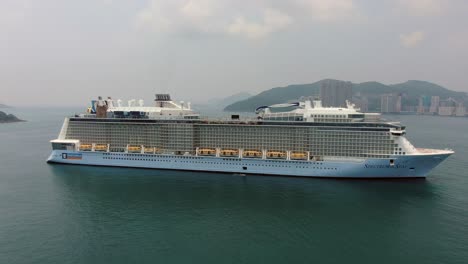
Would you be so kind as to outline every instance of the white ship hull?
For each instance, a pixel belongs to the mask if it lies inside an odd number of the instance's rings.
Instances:
[[[270,159],[211,157],[168,155],[139,154],[86,151],[82,152],[59,150],[53,150],[47,162],[56,163],[84,165],[125,167],[155,169],[163,169],[197,171],[271,175],[313,177],[352,178],[405,178],[426,177],[431,170],[453,153],[452,151],[436,150],[414,155],[393,156],[389,159],[335,159],[331,158],[320,161],[278,160]]]

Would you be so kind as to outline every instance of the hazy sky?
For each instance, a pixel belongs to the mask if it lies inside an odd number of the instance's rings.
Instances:
[[[78,0],[0,0],[0,102],[16,105],[79,105],[98,95],[124,99],[143,98],[148,102],[156,92],[168,92],[178,99],[189,101],[201,101],[205,98],[225,96],[241,91],[256,93],[269,88],[298,83],[309,83],[325,78],[334,78],[358,82],[374,80],[389,84],[414,79],[431,81],[455,90],[468,91],[468,0],[249,0]]]

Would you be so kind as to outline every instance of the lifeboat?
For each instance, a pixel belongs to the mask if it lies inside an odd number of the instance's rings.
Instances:
[[[230,149],[224,149],[220,151],[220,156],[230,157],[234,157],[239,155],[239,151],[238,150]]]
[[[106,144],[96,144],[95,147],[95,151],[107,151],[108,147],[108,145]]]
[[[128,146],[127,150],[128,150],[129,153],[141,153],[141,148],[142,150],[141,146]]]
[[[266,158],[275,159],[285,159],[286,157],[286,152],[278,151],[268,151],[266,155],[268,157]]]
[[[211,148],[200,148],[202,149],[198,149],[198,155],[205,156],[215,156],[216,154],[216,150]]]
[[[295,160],[306,160],[307,158],[307,153],[305,152],[291,152],[290,157],[290,159]]]
[[[244,151],[243,152],[243,157],[246,158],[262,158],[262,152],[258,150],[246,150]]]
[[[311,156],[311,160],[314,161],[323,161],[323,157],[321,156]]]
[[[92,144],[81,144],[79,149],[81,150],[79,151],[91,151],[92,149]]]
[[[153,154],[155,152],[155,148],[153,147],[144,147],[144,153],[149,154]]]

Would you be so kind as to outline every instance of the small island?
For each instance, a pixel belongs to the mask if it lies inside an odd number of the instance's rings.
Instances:
[[[18,118],[12,114],[7,114],[4,112],[0,111],[0,123],[9,123],[18,122],[22,122],[25,121]]]

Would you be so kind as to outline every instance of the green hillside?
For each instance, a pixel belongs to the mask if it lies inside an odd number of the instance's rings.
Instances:
[[[253,95],[252,94],[245,92],[241,92],[228,96],[229,97],[215,99],[210,101],[210,104],[220,106],[220,110],[221,109],[225,106],[233,103],[239,101],[244,100],[251,97]]]
[[[363,96],[367,98],[369,102],[369,111],[378,111],[380,107],[380,96],[383,94],[403,94],[403,105],[417,105],[419,96],[423,95],[434,96],[440,96],[441,100],[449,97],[458,98],[466,98],[466,93],[453,91],[447,89],[439,85],[424,81],[419,81],[411,80],[404,83],[391,85],[387,85],[377,82],[368,82],[353,84],[353,94]],[[318,96],[320,92],[321,83],[327,80],[322,80],[311,84],[292,85],[274,88],[265,91],[244,100],[241,100],[226,106],[223,111],[238,112],[252,112],[259,106],[286,102],[290,100],[296,100],[303,96]]]
[[[289,100],[294,100],[299,98],[302,96],[319,95],[322,80],[318,82],[310,84],[294,85],[290,85],[285,87],[281,87],[273,88],[269,90],[262,92],[256,95],[240,101],[236,102],[225,107],[224,111],[238,112],[250,112],[255,110],[259,106],[264,105],[268,105],[285,102]]]

